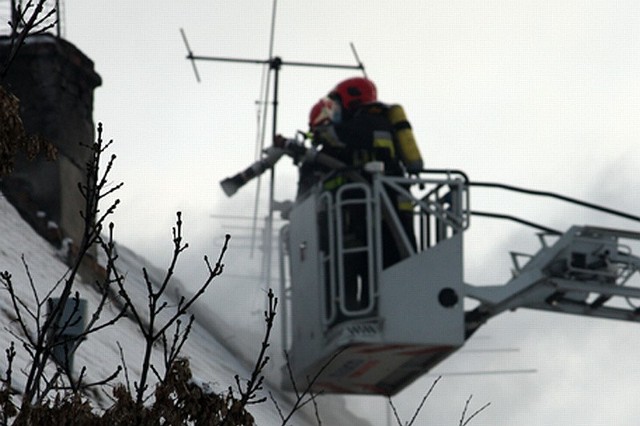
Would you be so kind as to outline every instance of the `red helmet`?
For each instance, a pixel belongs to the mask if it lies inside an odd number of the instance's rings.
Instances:
[[[375,84],[369,79],[361,77],[353,77],[345,80],[341,82],[330,92],[330,96],[334,94],[338,96],[343,106],[348,110],[352,110],[363,104],[377,101],[377,90]]]
[[[340,122],[341,110],[340,105],[335,101],[327,96],[319,100],[312,108],[309,114],[309,126],[311,130],[319,126]]]

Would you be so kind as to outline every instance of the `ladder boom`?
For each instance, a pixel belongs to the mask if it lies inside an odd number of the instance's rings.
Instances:
[[[640,269],[640,258],[632,254],[630,248],[620,243],[621,238],[640,241],[640,233],[628,231],[586,226],[573,226],[553,244],[549,246],[542,237],[542,248],[522,267],[514,260],[514,277],[504,285],[484,286],[465,285],[466,296],[481,302],[476,308],[466,313],[467,335],[471,334],[489,318],[507,310],[526,308],[568,313],[579,315],[634,321],[640,321],[640,301],[637,307],[632,303],[632,299],[640,299],[640,287],[628,285],[630,277]]]

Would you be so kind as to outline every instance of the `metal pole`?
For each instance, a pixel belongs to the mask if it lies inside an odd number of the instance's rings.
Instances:
[[[57,38],[61,38],[61,15],[60,4],[60,0],[56,0],[56,32]]]
[[[269,191],[269,204],[268,221],[266,227],[267,234],[265,243],[266,247],[265,256],[266,254],[265,268],[266,284],[270,288],[271,278],[272,248],[273,220],[274,190],[275,184],[275,168],[271,168],[271,175]],[[270,67],[274,72],[274,83],[273,106],[272,137],[272,141],[274,140],[277,132],[277,122],[279,83],[279,73],[282,63],[281,59],[278,57],[274,57],[270,63]]]
[[[18,17],[16,6],[16,0],[11,0],[10,6],[11,10],[11,25],[12,31],[11,36],[13,36],[17,33],[17,29]]]

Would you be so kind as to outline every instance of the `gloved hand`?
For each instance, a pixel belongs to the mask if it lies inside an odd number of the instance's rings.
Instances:
[[[278,135],[275,135],[273,143],[274,146],[279,148],[283,148],[285,147],[287,142],[287,138],[286,138],[280,134],[276,134]]]
[[[303,143],[298,141],[294,139],[289,139],[279,134],[274,137],[273,149],[281,149],[286,150],[289,155],[294,159],[294,165],[298,163],[302,156],[304,156],[307,150]]]
[[[323,125],[321,126],[317,126],[314,130],[314,145],[322,145],[341,148],[347,147],[339,138],[333,125]]]

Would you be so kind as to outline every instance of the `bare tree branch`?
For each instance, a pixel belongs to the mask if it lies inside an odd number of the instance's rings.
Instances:
[[[469,405],[473,395],[470,395],[468,399],[466,400],[465,404],[459,424],[461,426],[465,426],[469,424],[471,420],[481,412],[487,408],[491,403],[487,403],[477,410],[471,414],[471,416],[465,421],[466,412],[467,412]]]
[[[56,21],[42,28],[37,28],[55,13],[55,8],[43,16],[45,17],[40,16],[47,0],[38,0],[34,8],[33,0],[29,0],[25,7],[18,6],[11,12],[17,18],[9,23],[12,30],[11,35],[10,50],[4,63],[0,65],[0,82],[2,82],[6,76],[21,47],[23,46],[25,41],[28,36],[38,34],[46,31],[55,25]],[[33,8],[31,15],[27,18],[27,13]]]
[[[283,419],[281,426],[285,426],[296,412],[310,402],[314,400],[317,395],[312,392],[312,388],[320,376],[324,371],[346,348],[346,347],[335,352],[317,372],[313,377],[307,377],[307,385],[302,392],[299,392],[292,372],[288,354],[286,351],[284,353],[286,364],[290,379],[296,395],[296,400],[289,412]]]

